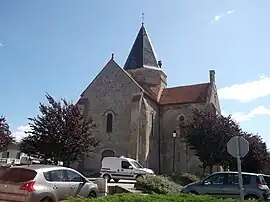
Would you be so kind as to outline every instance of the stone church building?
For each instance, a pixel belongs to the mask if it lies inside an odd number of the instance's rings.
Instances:
[[[167,77],[162,68],[162,62],[158,60],[143,23],[123,68],[114,60],[113,56],[92,82],[83,92],[78,102],[80,109],[86,118],[92,117],[97,126],[95,130],[94,134],[100,141],[100,145],[94,149],[94,154],[90,157],[83,160],[83,166],[86,170],[99,171],[101,164],[101,159],[106,156],[121,156],[130,157],[136,159],[143,165],[152,169],[156,172],[165,173],[171,173],[174,169],[176,173],[187,172],[199,173],[202,169],[200,167],[201,163],[194,154],[186,145],[181,130],[192,115],[192,109],[211,110],[220,114],[220,108],[215,81],[215,70],[209,70],[209,82],[169,88],[167,86]],[[173,139],[173,132],[176,132],[177,136]]]

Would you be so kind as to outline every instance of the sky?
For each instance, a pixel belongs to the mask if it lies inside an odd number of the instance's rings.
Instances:
[[[162,67],[166,73],[169,87],[205,82],[209,82],[209,70],[213,68],[216,72],[216,82],[223,115],[232,114],[244,130],[261,135],[270,147],[270,56],[270,29],[268,25],[270,1],[266,0],[257,1],[251,0],[225,0],[221,1],[211,0],[169,0],[128,1],[120,0],[111,1],[103,0],[82,0],[78,1],[68,0],[49,0],[45,1],[27,0],[22,1],[8,0],[0,0],[0,82],[1,86],[0,111],[7,119],[13,133],[18,140],[24,135],[23,131],[28,129],[28,117],[35,117],[38,113],[39,102],[46,102],[44,93],[48,93],[57,99],[64,98],[68,100],[76,101],[82,92],[105,65],[114,53],[116,61],[123,67],[142,22],[141,12],[144,12],[144,23],[158,57],[164,63]]]

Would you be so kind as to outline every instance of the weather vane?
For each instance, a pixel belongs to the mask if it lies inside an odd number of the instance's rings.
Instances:
[[[142,12],[142,26],[144,23],[144,12]]]

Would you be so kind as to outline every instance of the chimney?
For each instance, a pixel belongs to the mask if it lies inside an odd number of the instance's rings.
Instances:
[[[209,73],[210,79],[210,83],[213,84],[215,83],[215,70],[210,70]]]

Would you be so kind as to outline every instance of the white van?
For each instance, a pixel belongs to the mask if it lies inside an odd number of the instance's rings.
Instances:
[[[120,157],[104,157],[102,161],[101,176],[102,178],[107,179],[108,183],[112,178],[115,182],[117,182],[122,179],[129,180],[133,180],[137,179],[146,175],[154,175],[154,171],[150,169],[146,168],[144,168],[135,160],[130,158]]]

